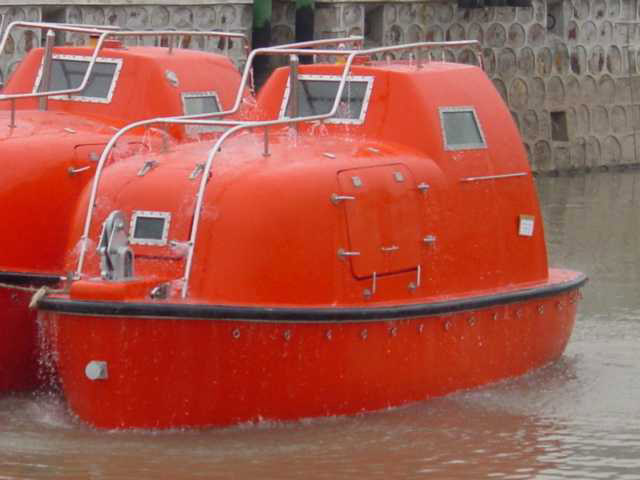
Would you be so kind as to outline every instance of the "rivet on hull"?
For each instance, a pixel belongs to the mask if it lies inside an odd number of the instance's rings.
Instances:
[[[389,333],[392,337],[397,335],[397,327],[392,327],[389,329]]]
[[[539,315],[543,315],[544,313],[544,305],[539,305],[537,309]]]
[[[331,330],[327,330],[325,333],[325,338],[330,341],[331,339],[332,341],[332,332]]]
[[[476,318],[473,316],[472,316],[468,318],[468,323],[471,327],[475,326],[476,322]]]
[[[524,313],[522,309],[523,308],[519,308],[516,310],[516,314],[517,318],[521,318],[523,317],[523,313]]]
[[[452,327],[453,326],[453,322],[450,320],[446,320],[444,323],[444,327],[445,331],[449,331]]]
[[[363,329],[360,335],[363,340],[366,340],[368,336],[368,333],[366,329]]]
[[[290,340],[292,335],[290,330],[285,330],[283,333],[283,337],[285,341],[289,341]]]
[[[499,316],[497,312],[495,313],[494,313],[492,317],[494,321],[498,320]]]
[[[232,331],[232,336],[235,340],[236,339],[240,338],[240,330],[237,328]]]
[[[424,329],[424,325],[423,324],[419,324],[418,328],[418,332],[421,334],[422,334]]]

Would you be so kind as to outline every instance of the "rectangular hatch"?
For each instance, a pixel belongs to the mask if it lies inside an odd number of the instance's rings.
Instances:
[[[401,164],[387,165],[347,170],[338,173],[338,179],[341,195],[353,197],[353,200],[342,202],[345,212],[349,246],[348,251],[360,253],[349,258],[354,276],[358,278],[364,278],[372,276],[374,272],[378,275],[390,274],[415,269],[420,263],[421,241],[424,196],[419,192],[413,176],[408,168]]]

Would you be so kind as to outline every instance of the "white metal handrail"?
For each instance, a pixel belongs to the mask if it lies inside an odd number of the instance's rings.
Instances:
[[[98,36],[89,64],[82,81],[78,87],[68,89],[52,91],[22,93],[6,95],[0,95],[0,101],[2,101],[63,95],[69,95],[82,92],[86,87],[99,54],[103,47],[104,43],[108,37],[131,37],[156,36],[173,38],[180,36],[191,36],[218,37],[223,38],[227,41],[232,38],[242,40],[244,44],[245,53],[248,51],[248,41],[244,34],[232,32],[178,31],[173,30],[137,31],[121,31],[119,27],[101,26],[82,26],[67,24],[24,22],[12,22],[4,33],[0,45],[0,54],[3,52],[12,29],[18,27],[88,34]],[[170,42],[169,50],[173,49],[173,42]]]
[[[259,121],[208,120],[194,116],[159,118],[136,122],[124,127],[114,135],[104,149],[97,166],[91,190],[83,232],[81,237],[80,252],[76,275],[81,276],[86,253],[92,216],[100,178],[105,163],[117,141],[126,133],[135,128],[153,124],[207,125],[228,127],[216,141],[210,150],[202,174],[196,197],[196,202],[189,241],[187,243],[187,254],[181,295],[184,299],[187,294],[204,195],[213,163],[224,142],[233,135],[241,130],[282,125],[292,125],[298,123],[323,120],[334,116],[337,112],[355,57],[404,51],[414,51],[418,56],[423,49],[472,47],[476,51],[481,68],[483,64],[479,41],[457,41],[455,42],[421,42],[396,46],[379,47],[365,50],[348,50],[320,49],[294,48],[289,45],[252,50],[247,60],[235,104],[231,111],[238,111],[248,76],[248,71],[254,58],[258,55],[333,55],[346,57],[333,104],[331,110],[324,114],[293,118]],[[306,47],[313,46],[311,42],[304,42]]]

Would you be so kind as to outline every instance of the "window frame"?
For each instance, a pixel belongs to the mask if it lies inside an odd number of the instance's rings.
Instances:
[[[182,110],[185,116],[204,115],[206,113],[194,114],[187,113],[185,99],[192,98],[213,97],[216,103],[219,112],[223,111],[219,97],[216,91],[192,91],[188,92],[182,92],[180,97],[182,105]],[[185,125],[185,130],[188,135],[195,135],[214,132],[220,132],[225,130],[225,127],[214,125],[206,125],[202,124],[200,125]],[[208,112],[213,114],[218,112]]]
[[[222,108],[219,97],[216,91],[191,91],[189,92],[182,92],[181,97],[182,109],[185,116],[197,115],[198,114],[188,113],[187,111],[185,99],[194,98],[213,97],[215,101],[218,108],[218,112],[222,111]],[[217,113],[215,112],[205,112],[208,113]]]
[[[444,147],[445,151],[458,151],[482,149],[488,149],[486,138],[475,107],[471,106],[458,106],[456,107],[439,107],[439,116]],[[445,115],[448,113],[457,113],[460,112],[471,112],[477,129],[481,139],[481,143],[468,143],[452,145],[448,143],[447,133],[445,127]]]
[[[363,97],[361,113],[358,118],[347,119],[332,117],[323,121],[327,123],[338,124],[360,125],[364,124],[369,104],[374,81],[374,76],[348,76],[346,81],[361,82],[366,82],[365,92]],[[326,75],[305,74],[297,76],[299,80],[316,81],[333,81],[339,84],[342,77],[338,75]],[[289,74],[279,115],[279,119],[284,119],[291,120],[286,114],[287,107],[291,90],[290,83],[291,78]]]
[[[67,94],[50,96],[48,98],[65,101],[74,101],[92,103],[98,103],[107,104],[111,103],[116,86],[118,82],[123,63],[123,58],[117,58],[97,57],[95,63],[110,63],[116,65],[109,90],[106,98],[98,97],[93,97],[75,94]],[[60,54],[54,54],[51,60],[64,60],[84,62],[89,66],[92,56],[87,56]],[[34,85],[33,93],[38,93],[43,74],[44,57],[39,68],[37,76]]]
[[[129,236],[129,245],[137,245],[163,246],[167,244],[168,235],[171,218],[171,212],[161,211],[155,211],[133,210],[130,221]],[[135,235],[136,220],[141,217],[152,218],[163,218],[165,221],[163,226],[162,239],[149,239],[137,237]]]

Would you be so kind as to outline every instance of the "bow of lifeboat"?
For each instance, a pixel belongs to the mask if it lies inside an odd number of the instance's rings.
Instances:
[[[37,385],[37,356],[35,312],[27,308],[34,288],[57,285],[65,274],[65,253],[71,225],[81,193],[93,177],[102,151],[118,127],[143,119],[169,115],[194,114],[231,108],[240,84],[240,75],[229,59],[222,55],[187,50],[147,47],[123,48],[117,44],[103,50],[96,64],[98,81],[92,75],[87,91],[79,95],[49,97],[43,106],[35,96],[10,100],[3,97],[38,91],[42,76],[43,49],[33,49],[15,71],[0,98],[0,193],[2,233],[0,237],[0,313],[0,391],[27,390]],[[94,50],[89,47],[54,47],[51,87],[54,91],[78,85]],[[187,140],[193,133],[176,126],[163,132],[158,129],[134,130],[123,138],[109,161],[170,142]],[[193,72],[193,64],[199,64],[199,71]]]
[[[0,340],[0,391],[29,389],[36,385],[37,357],[35,312],[27,309],[34,287],[57,285],[65,274],[64,254],[68,240],[69,227],[82,191],[92,177],[103,146],[112,135],[113,130],[99,123],[62,112],[31,112],[21,112],[19,124],[15,128],[0,127],[0,150],[3,175],[0,186],[0,203],[4,206],[0,213],[0,220],[3,224],[0,253],[0,308],[3,334]],[[128,155],[146,146],[139,138],[125,140],[113,157]],[[8,119],[8,115],[0,113],[0,123]]]
[[[38,304],[54,343],[65,392],[72,409],[86,422],[101,427],[161,427],[223,425],[259,419],[286,419],[351,413],[399,405],[517,375],[556,359],[563,351],[572,330],[581,273],[548,268],[539,207],[528,163],[511,116],[486,76],[476,67],[433,63],[423,67],[373,65],[354,66],[344,110],[324,124],[245,129],[217,148],[205,143],[179,147],[156,157],[143,155],[110,167],[101,181],[80,276],[66,294],[47,297]],[[300,114],[321,107],[341,67],[317,66],[300,67]],[[257,105],[267,115],[288,115],[288,69],[277,71],[263,89]],[[72,238],[81,238],[85,208],[78,209]],[[79,262],[74,241],[69,245],[68,268]],[[157,166],[141,177],[136,173],[151,157]],[[203,177],[201,166],[209,156],[213,168]]]

